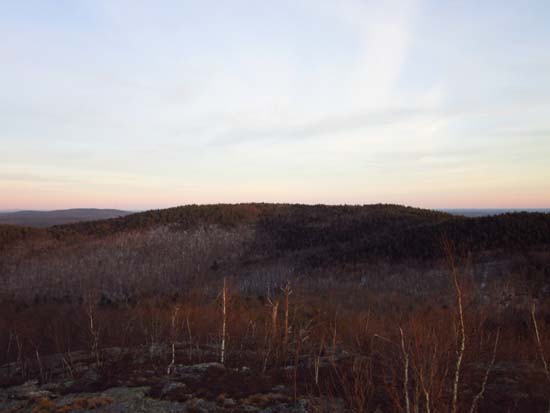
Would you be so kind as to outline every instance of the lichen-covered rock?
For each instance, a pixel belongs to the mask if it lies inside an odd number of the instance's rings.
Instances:
[[[37,381],[29,381],[19,386],[14,386],[6,389],[7,398],[23,400],[28,399],[37,399],[45,397],[50,397],[51,393],[50,391],[38,388]]]
[[[205,413],[214,412],[218,410],[215,402],[202,399],[198,399],[194,398],[186,402],[185,406],[188,412],[193,413]]]
[[[179,382],[168,382],[166,383],[165,383],[161,390],[161,396],[165,396],[176,391],[179,391],[185,388],[187,386],[183,383]]]
[[[215,362],[210,362],[206,363],[202,363],[191,365],[175,365],[175,372],[178,374],[183,374],[196,373],[200,374],[205,373],[208,371],[217,371],[221,372],[225,371],[225,367],[223,364]]]
[[[172,371],[174,375],[182,379],[188,379],[197,380],[208,373],[221,373],[225,372],[225,365],[215,362],[210,362],[208,363],[203,363],[191,365],[177,365],[173,366]]]

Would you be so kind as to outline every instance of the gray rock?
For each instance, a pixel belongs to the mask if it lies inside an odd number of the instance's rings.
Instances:
[[[52,383],[47,383],[41,386],[40,385],[40,390],[45,391],[52,392],[58,392],[64,388],[63,383],[50,382]]]
[[[186,402],[185,407],[190,411],[197,413],[207,413],[216,411],[217,409],[216,403],[212,401],[207,401],[203,399],[198,399],[194,398]]]
[[[274,387],[273,387],[271,391],[275,393],[285,393],[287,391],[287,387],[286,386],[281,384],[282,385],[278,385]]]
[[[300,412],[307,412],[308,410],[309,403],[307,399],[301,398],[303,399],[298,399],[296,405],[295,409],[293,411],[297,413]]]
[[[189,372],[192,373],[203,373],[209,370],[225,371],[225,367],[223,364],[216,362],[209,362],[207,363],[201,363],[193,365],[176,365],[176,371],[180,371],[185,373]]]
[[[225,398],[223,402],[224,407],[232,407],[236,406],[236,401],[234,399],[230,398]]]
[[[161,391],[161,396],[165,396],[178,390],[185,388],[187,386],[183,383],[179,382],[167,382],[163,387]]]
[[[158,343],[154,343],[150,345],[149,350],[149,357],[152,358],[160,357],[163,355],[168,353],[168,348],[166,345]]]
[[[239,412],[260,412],[260,409],[254,406],[248,405],[245,404],[244,406],[243,404],[239,410]]]
[[[225,371],[225,366],[219,363],[215,362],[211,362],[209,363],[203,363],[192,365],[175,365],[172,370],[176,376],[183,378],[187,378],[198,379],[205,374],[210,371],[216,371],[221,373]]]
[[[76,380],[75,384],[79,386],[86,387],[100,382],[101,378],[100,374],[95,369],[91,368],[90,368],[77,380]]]
[[[43,390],[39,389],[37,385],[37,381],[29,381],[19,386],[14,386],[7,389],[6,391],[8,398],[15,399],[23,400],[28,399],[34,399],[51,396],[51,392],[47,390]]]

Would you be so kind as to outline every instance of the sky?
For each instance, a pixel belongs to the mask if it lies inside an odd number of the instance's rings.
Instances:
[[[283,202],[342,204],[394,203],[430,208],[550,208],[550,5],[549,1],[341,0],[196,1],[88,0],[0,0],[0,209],[51,209],[81,207],[99,207],[138,210],[194,203]]]

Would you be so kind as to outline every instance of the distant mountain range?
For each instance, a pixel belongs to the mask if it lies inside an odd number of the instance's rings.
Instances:
[[[0,224],[14,225],[34,227],[48,227],[56,225],[61,225],[87,221],[91,221],[122,217],[130,214],[133,212],[113,209],[104,209],[81,208],[77,209],[73,209],[46,211],[36,211],[32,210],[9,212],[0,212]]]
[[[527,212],[550,213],[550,209],[546,208],[507,208],[509,209],[501,208],[465,208],[463,209],[441,209],[441,211],[455,215],[459,215],[469,217],[479,217],[486,216],[499,215],[508,213]]]

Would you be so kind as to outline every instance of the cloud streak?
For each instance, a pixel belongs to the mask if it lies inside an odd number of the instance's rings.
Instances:
[[[0,179],[0,209],[23,208],[97,205],[136,209],[194,202],[233,202],[255,200],[318,202],[395,202],[432,207],[494,206],[546,207],[550,205],[549,131],[550,61],[546,52],[550,47],[550,8],[533,1],[521,9],[506,0],[497,10],[488,6],[430,1],[287,1],[264,3],[237,0],[229,5],[214,1],[201,2],[164,0],[153,6],[141,2],[77,0],[61,6],[48,0],[31,6],[17,3],[0,5],[0,91]]]

